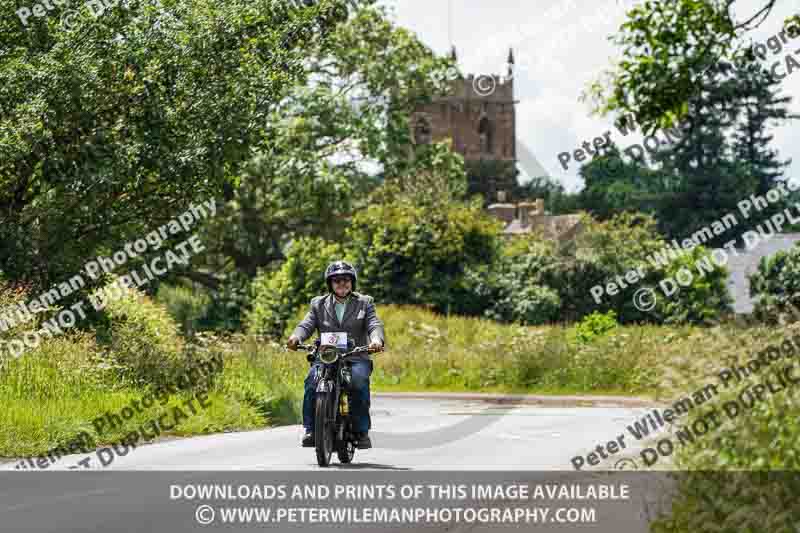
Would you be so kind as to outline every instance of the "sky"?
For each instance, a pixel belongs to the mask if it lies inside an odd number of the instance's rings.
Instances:
[[[513,47],[516,63],[514,82],[517,105],[517,141],[532,152],[549,176],[571,192],[582,188],[582,181],[577,174],[579,164],[571,160],[568,170],[564,170],[557,157],[559,153],[575,151],[583,143],[612,130],[612,140],[622,148],[641,141],[641,136],[621,136],[613,126],[614,116],[598,117],[592,115],[589,104],[580,100],[581,93],[621,56],[620,50],[607,39],[625,19],[625,10],[633,5],[634,0],[417,0],[382,0],[396,23],[416,33],[421,40],[438,54],[447,54],[452,44],[456,45],[459,66],[465,74],[505,74],[509,47]],[[773,146],[782,158],[796,160],[786,170],[787,177],[800,178],[800,121],[775,126]],[[783,21],[793,12],[793,1],[779,0],[778,5],[762,25],[747,35],[758,43],[781,31]],[[800,115],[800,70],[796,70],[782,81],[783,95],[795,97],[790,109]],[[767,0],[736,0],[737,16],[750,18]],[[765,62],[769,65],[779,60],[785,73],[784,55],[800,49],[800,38],[789,41],[776,56],[769,51]],[[800,51],[794,57],[800,62]]]

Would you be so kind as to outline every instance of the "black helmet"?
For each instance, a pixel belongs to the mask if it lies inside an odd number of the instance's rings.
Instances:
[[[331,282],[331,278],[338,275],[349,275],[352,280],[352,290],[355,291],[357,279],[357,273],[354,267],[348,263],[340,260],[341,261],[336,261],[328,265],[325,274],[325,282],[330,292],[333,291]]]

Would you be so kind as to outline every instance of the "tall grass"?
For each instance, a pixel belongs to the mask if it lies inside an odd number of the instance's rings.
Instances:
[[[174,286],[162,284],[159,288],[155,298],[156,302],[163,306],[181,327],[182,332],[185,336],[190,337],[200,330],[205,317],[211,304],[211,298],[204,292],[181,286]]]
[[[379,315],[385,324],[388,351],[374,356],[373,390],[429,390],[599,394],[633,394],[667,400],[692,391],[710,375],[729,364],[730,359],[764,345],[775,333],[764,328],[714,328],[647,326],[621,326],[588,341],[579,339],[574,328],[564,326],[522,327],[473,318],[440,316],[415,306],[379,306]],[[211,408],[187,420],[172,433],[179,435],[251,429],[270,425],[300,423],[303,380],[309,367],[302,352],[287,352],[278,341],[243,335],[221,338],[198,334],[191,344],[173,337],[175,329],[160,327],[165,318],[157,312],[158,321],[145,316],[150,306],[135,307],[135,300],[125,304],[125,313],[115,313],[109,330],[118,340],[98,343],[90,333],[47,340],[40,348],[9,364],[0,376],[0,456],[35,455],[72,439],[81,431],[91,431],[91,421],[107,411],[118,412],[132,400],[142,397],[150,385],[132,377],[131,368],[151,368],[155,348],[144,353],[144,367],[136,360],[138,342],[149,338],[158,350],[182,349],[170,360],[188,362],[214,351],[223,353],[225,368],[210,390]],[[109,443],[160,413],[158,404],[150,412],[134,417],[118,432],[102,436]],[[146,328],[149,323],[160,330],[142,335],[134,324]]]
[[[138,386],[120,377],[114,365],[88,334],[46,340],[38,349],[10,363],[0,376],[0,457],[17,457],[41,454],[57,446],[69,443],[81,432],[89,433],[98,445],[116,443],[140,426],[188,400],[195,392],[187,391],[171,397],[166,405],[157,402],[151,407],[125,421],[122,426],[97,434],[91,422],[108,412],[117,414],[133,400],[140,400],[149,392],[156,392],[150,385]],[[272,424],[293,422],[298,418],[299,393],[287,385],[283,379],[266,369],[279,368],[274,359],[262,358],[256,344],[252,353],[229,351],[229,346],[215,341],[211,349],[224,350],[224,370],[213,382],[208,394],[211,405],[178,425],[168,434],[182,436],[258,428]]]
[[[380,306],[378,312],[386,330],[387,352],[374,356],[375,369],[371,380],[375,390],[481,390],[542,393],[629,394],[666,398],[689,385],[684,376],[698,374],[697,365],[717,369],[724,366],[720,350],[759,345],[770,331],[765,328],[746,329],[731,327],[711,329],[692,326],[631,325],[616,328],[587,342],[579,340],[575,327],[560,325],[531,327],[503,324],[479,318],[439,315],[419,307],[409,306]],[[285,333],[286,338],[296,321],[303,317],[300,312]]]

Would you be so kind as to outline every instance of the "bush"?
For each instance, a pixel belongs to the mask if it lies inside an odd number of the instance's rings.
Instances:
[[[736,357],[727,360],[730,366],[741,366],[768,347],[781,345],[783,354],[792,358],[775,361],[748,378],[732,383],[707,405],[693,409],[680,425],[685,428],[697,428],[696,424],[709,423],[708,435],[696,436],[692,445],[676,447],[675,466],[690,473],[679,477],[678,494],[672,505],[672,515],[660,520],[652,529],[657,532],[712,531],[793,531],[800,519],[800,508],[797,497],[800,484],[797,472],[800,467],[800,388],[789,382],[784,389],[777,374],[792,367],[789,376],[798,377],[797,348],[788,349],[790,337],[797,340],[800,329],[796,324],[784,330],[786,344],[779,339],[755,338],[746,349],[735,342]],[[754,392],[754,385],[768,382],[777,388],[760,395]],[[732,417],[721,407],[727,402],[737,402],[740,411]],[[714,409],[719,423],[710,422],[706,415]]]
[[[164,306],[169,313],[180,326],[184,335],[191,336],[202,328],[209,310],[211,300],[207,294],[198,290],[182,286],[172,286],[161,284],[155,298],[156,302]]]
[[[466,280],[475,301],[479,307],[478,312],[490,319],[527,325],[537,325],[554,321],[558,318],[562,303],[556,291],[543,285],[542,280],[547,270],[552,268],[555,260],[551,244],[523,237],[505,246],[495,265],[467,270]]]
[[[479,312],[474,303],[475,296],[466,280],[466,272],[471,267],[492,265],[497,254],[500,225],[478,206],[452,202],[431,209],[405,201],[400,201],[390,204],[374,205],[356,214],[348,231],[353,256],[360,267],[363,280],[358,283],[379,302],[405,304],[429,304],[437,311],[468,314]]]
[[[666,244],[656,230],[655,220],[648,215],[624,213],[606,222],[599,223],[584,217],[584,229],[573,247],[563,246],[557,250],[557,261],[553,268],[547,270],[542,282],[555,289],[564,303],[561,312],[562,319],[577,320],[593,312],[613,310],[620,323],[644,322],[667,323],[702,323],[728,312],[731,299],[727,289],[727,270],[711,261],[709,251],[700,245],[679,255],[665,251]],[[599,306],[591,295],[591,288],[596,285],[604,286],[619,277],[623,278],[632,268],[643,272],[643,279],[637,283],[618,284],[618,292],[614,296],[605,294]],[[679,286],[675,294],[667,298],[658,291],[659,282],[667,278],[673,278],[680,268],[688,268],[694,276],[688,286]],[[634,300],[637,291],[646,287],[655,287],[658,305],[653,310],[645,311],[636,307]],[[703,262],[711,271],[702,275],[698,271],[697,262]],[[659,261],[654,254],[665,256],[670,261]]]
[[[702,246],[698,246],[674,260],[664,269],[660,271],[665,279],[670,280],[677,292],[669,297],[659,293],[654,313],[665,323],[688,323],[705,324],[714,322],[721,315],[730,311],[731,297],[727,289],[727,283],[729,274],[727,268],[716,265],[713,261],[710,251]],[[685,276],[687,271],[691,274],[691,282],[686,286],[681,286],[679,281]],[[701,272],[698,266],[702,264],[711,268],[711,272]],[[665,285],[670,286],[668,280]]]
[[[550,322],[579,320],[596,312],[601,313],[611,311],[620,323],[645,322],[668,323],[703,323],[728,311],[731,300],[727,290],[727,270],[712,263],[708,250],[698,246],[664,266],[657,261],[650,262],[652,253],[660,253],[665,244],[655,229],[655,222],[649,215],[622,214],[600,224],[587,217],[582,220],[583,230],[575,242],[557,243],[544,241],[536,235],[520,236],[506,242],[495,265],[469,269],[465,279],[471,291],[473,304],[483,310],[476,313],[495,320],[535,325]],[[673,278],[680,268],[689,268],[694,274],[691,284],[682,287],[669,299],[660,296],[656,309],[644,311],[634,306],[634,294],[644,286],[657,286],[664,278]],[[640,269],[645,275],[639,284],[629,283],[615,295],[604,295],[602,303],[597,305],[590,291],[596,284],[605,287],[607,283],[625,275],[630,269]],[[710,271],[701,276],[698,272],[697,261],[707,265]]]
[[[138,384],[149,384],[160,386],[174,379],[182,371],[188,367],[189,362],[183,353],[184,345],[179,335],[179,328],[165,308],[157,304],[136,290],[122,287],[113,282],[94,294],[93,298],[101,298],[105,305],[103,311],[107,322],[98,328],[98,337],[102,343],[106,345],[109,358],[119,368],[121,379]]]
[[[615,295],[604,294],[602,303],[598,305],[591,294],[591,289],[597,285],[604,287],[618,276],[624,276],[630,270],[639,267],[645,271],[647,278],[642,284],[661,279],[661,273],[653,270],[647,259],[649,255],[661,249],[664,243],[656,228],[656,222],[651,216],[637,213],[623,213],[603,222],[597,222],[587,216],[582,219],[583,229],[573,246],[563,246],[558,249],[558,264],[545,281],[557,290],[565,304],[561,316],[566,320],[579,320],[592,312],[614,310],[620,323],[642,322],[660,322],[658,318],[649,313],[640,311],[633,304],[633,296],[638,286],[629,284]]]
[[[617,327],[616,314],[612,309],[604,314],[596,312],[586,316],[575,326],[575,331],[578,342],[585,344],[589,344],[597,337],[601,336]]]
[[[272,336],[280,336],[287,325],[287,321],[301,308],[307,306],[313,297],[328,292],[324,280],[324,273],[329,263],[345,256],[340,245],[313,238],[302,238],[293,242],[286,253],[287,259],[280,269],[276,271],[262,272],[253,282],[251,287],[252,301],[252,309],[246,319],[248,331],[254,334],[264,334]],[[360,289],[362,274],[359,270],[359,282],[356,289]]]
[[[800,306],[800,248],[795,247],[786,251],[780,251],[771,256],[762,258],[755,273],[750,276],[750,296],[756,298],[754,312],[757,318],[766,322],[774,323],[778,322],[780,315],[787,313],[790,306]]]
[[[596,311],[614,310],[622,322],[655,321],[653,316],[640,312],[631,303],[632,289],[628,296],[606,297],[604,303],[598,307],[591,294],[591,287],[604,284],[608,281],[645,261],[646,255],[659,248],[661,241],[655,229],[655,221],[650,217],[625,214],[604,223],[597,223],[587,216],[582,219],[583,230],[576,242],[556,243],[544,240],[536,234],[518,236],[505,243],[500,258],[494,266],[470,276],[473,291],[486,307],[484,316],[497,320],[536,324],[549,322],[578,320]]]
[[[22,320],[16,311],[9,311],[10,307],[28,300],[29,295],[29,291],[27,287],[20,285],[15,285],[3,279],[0,273],[0,320],[4,320],[0,325],[0,340],[16,337],[23,331],[36,329],[40,321],[38,316],[35,316],[31,319]],[[14,322],[13,326],[5,321],[8,317]]]

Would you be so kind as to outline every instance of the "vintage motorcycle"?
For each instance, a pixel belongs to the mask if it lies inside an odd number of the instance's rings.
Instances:
[[[317,461],[320,467],[329,467],[332,454],[335,449],[340,462],[346,464],[352,462],[355,452],[357,440],[353,428],[349,399],[352,379],[351,366],[353,355],[382,351],[378,349],[371,349],[367,346],[357,347],[350,340],[346,349],[330,344],[322,344],[318,338],[313,345],[297,344],[297,350],[308,350],[307,359],[312,366],[317,363],[314,380],[316,384],[315,399],[314,435]]]

